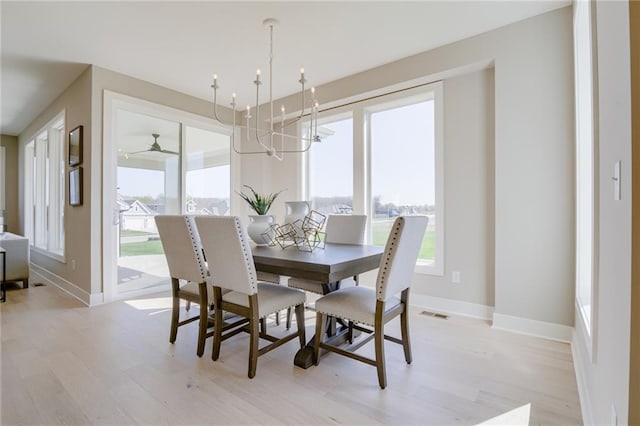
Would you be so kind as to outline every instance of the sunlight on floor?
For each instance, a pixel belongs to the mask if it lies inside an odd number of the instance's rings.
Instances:
[[[531,404],[530,403],[515,409],[499,415],[495,417],[484,422],[478,424],[477,426],[484,425],[498,425],[521,426],[528,426],[530,421]]]
[[[126,304],[138,310],[172,309],[172,297],[156,297],[154,298],[141,299],[137,299],[129,300],[125,301]],[[187,304],[183,301],[181,301],[181,306]]]

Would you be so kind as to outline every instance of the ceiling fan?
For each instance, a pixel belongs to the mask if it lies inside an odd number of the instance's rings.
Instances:
[[[159,134],[154,133],[152,136],[154,138],[154,142],[150,145],[148,149],[143,150],[134,152],[127,153],[127,155],[133,155],[148,152],[157,152],[167,154],[175,155],[179,155],[179,152],[163,149],[158,142]]]

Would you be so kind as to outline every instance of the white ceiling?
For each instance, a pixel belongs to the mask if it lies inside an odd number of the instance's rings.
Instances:
[[[277,99],[298,91],[299,67],[304,66],[309,85],[315,86],[570,4],[570,0],[534,1],[474,1],[371,2],[174,2],[154,1],[132,2],[0,2],[1,24],[1,133],[17,135],[84,70],[87,64],[93,64],[204,99],[211,99],[212,74],[218,73],[221,99],[229,99],[232,91],[237,92],[240,105],[254,102],[255,69],[260,68],[266,73],[268,61],[268,29],[261,24],[264,18],[272,17],[281,21],[275,32],[274,95]],[[263,99],[267,94],[263,85]]]

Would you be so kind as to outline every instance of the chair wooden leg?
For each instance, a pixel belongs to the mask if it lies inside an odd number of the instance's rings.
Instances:
[[[280,324],[280,312],[278,311],[274,313],[275,317],[275,322],[276,326],[279,326]]]
[[[353,342],[353,335],[354,325],[353,321],[349,321],[348,324],[347,340],[349,344],[352,344]]]
[[[219,307],[220,303],[217,299],[216,307],[214,309],[215,314],[214,315],[215,319],[214,320],[215,324],[214,329],[213,345],[212,358],[215,362],[219,358],[221,342],[222,338],[223,310]]]
[[[287,312],[286,324],[286,328],[288,331],[291,327],[292,321],[292,309],[288,307]]]
[[[305,320],[304,316],[305,310],[304,304],[300,304],[295,307],[296,318],[298,333],[300,344],[301,349],[305,347],[306,343],[306,337]],[[291,308],[288,308],[288,329],[290,326],[290,314]]]
[[[250,319],[250,345],[249,358],[248,377],[252,378],[256,375],[258,352],[259,336],[259,332],[258,325],[260,321],[255,317]]]
[[[319,352],[321,340],[323,335],[325,331],[327,316],[319,312],[318,312],[316,316],[316,328],[314,341],[314,345],[313,360],[315,365],[319,365]]]
[[[208,322],[208,318],[206,305],[200,305],[199,326],[197,356],[200,357],[203,355],[205,347],[207,331]]]
[[[199,309],[199,330],[198,339],[197,356],[200,357],[202,356],[204,352],[207,334],[208,322],[208,298],[206,285],[203,281],[203,283],[199,283],[199,294],[200,298]]]
[[[170,343],[175,343],[176,338],[177,336],[177,332],[179,319],[180,299],[174,296],[173,301],[171,321],[170,332]]]
[[[381,324],[380,326],[375,327],[375,345],[376,363],[380,388],[383,389],[386,387],[386,368],[385,364],[384,343],[384,328]]]
[[[406,306],[400,316],[401,328],[401,333],[402,339],[405,358],[407,364],[411,364],[412,358],[410,339],[408,325],[408,310]]]

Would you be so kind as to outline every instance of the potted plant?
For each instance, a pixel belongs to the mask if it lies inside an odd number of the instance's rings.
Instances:
[[[273,240],[273,235],[268,235],[268,230],[275,221],[275,216],[267,214],[274,201],[282,191],[265,195],[258,194],[250,185],[242,185],[251,191],[250,195],[243,192],[238,193],[249,205],[251,209],[255,211],[256,215],[248,215],[251,221],[247,228],[247,232],[250,238],[258,245],[267,245],[272,238]],[[266,236],[262,234],[267,234]]]
[[[269,194],[265,196],[258,194],[251,186],[247,185],[242,185],[247,188],[252,192],[248,195],[242,192],[238,193],[249,205],[256,213],[258,215],[266,215],[268,212],[272,204],[277,197],[282,191],[278,192]]]

